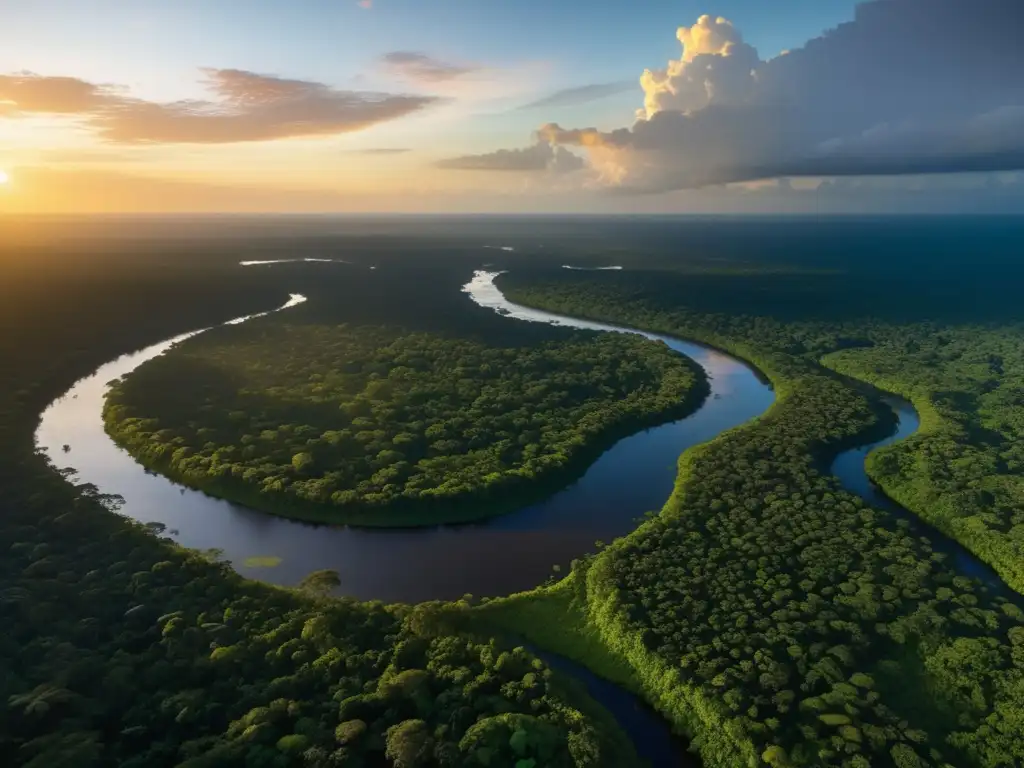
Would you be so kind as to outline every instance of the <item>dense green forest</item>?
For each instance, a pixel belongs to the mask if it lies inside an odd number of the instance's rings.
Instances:
[[[923,416],[922,434],[871,457],[870,470],[889,493],[993,563],[1012,585],[1017,502],[1015,484],[1021,228],[1002,223],[625,222],[509,224],[500,241],[480,222],[459,238],[452,223],[430,224],[419,242],[400,224],[395,235],[316,236],[153,243],[131,229],[89,248],[74,231],[59,246],[0,248],[0,508],[0,665],[0,762],[30,766],[318,765],[630,765],[635,756],[607,714],[504,635],[522,635],[642,694],[693,741],[707,766],[1018,766],[1024,762],[1024,610],[954,570],[928,530],[868,507],[826,474],[833,454],[892,426],[873,398],[834,374],[833,369],[909,395]],[[491,347],[543,344],[548,330],[465,309],[456,288],[481,261],[480,242],[511,243],[518,251],[482,256],[511,271],[498,284],[518,301],[706,340],[754,362],[772,379],[779,400],[765,416],[684,455],[673,498],[634,533],[579,561],[558,585],[478,605],[385,606],[324,598],[335,583],[331,573],[312,574],[299,592],[258,585],[115,514],[116,503],[33,453],[32,434],[38,413],[76,378],[118,354],[182,331],[280,304],[284,288],[309,294],[311,310],[344,286],[350,301],[329,322],[486,339]],[[238,259],[333,255],[378,266],[378,270],[292,267],[240,270]],[[626,263],[623,272],[585,273],[546,269],[544,263]],[[393,303],[378,302],[376,279],[389,270]],[[289,323],[325,324],[323,317],[292,315]],[[1016,232],[1010,249],[995,240],[1003,230]]]
[[[692,410],[706,392],[702,370],[664,345],[635,336],[548,328],[528,344],[494,344],[484,337],[409,331],[390,325],[329,324],[324,309],[300,307],[284,313],[210,331],[143,365],[111,389],[104,414],[109,432],[139,460],[186,483],[273,512],[312,519],[378,525],[430,524],[480,517],[515,508],[552,492],[623,435]],[[390,304],[393,278],[384,273],[376,278],[378,301]],[[345,303],[351,288],[340,284],[331,302]],[[467,310],[485,312],[460,296]]]
[[[398,765],[613,765],[633,760],[629,746],[590,704],[583,714],[572,700],[586,697],[566,691],[543,663],[520,648],[458,635],[432,621],[430,605],[408,610],[316,596],[336,584],[329,574],[313,574],[305,583],[306,596],[244,581],[220,565],[159,540],[149,532],[102,511],[102,502],[83,488],[38,492],[25,502],[21,524],[6,520],[14,540],[3,562],[4,588],[0,594],[7,627],[0,636],[4,658],[18,658],[18,671],[5,675],[0,691],[8,708],[0,748],[5,763],[32,766],[271,766]]]
[[[569,579],[554,588],[492,603],[480,610],[480,620],[512,628],[629,683],[692,736],[707,765],[897,765],[1016,765],[1024,761],[1024,611],[953,569],[922,533],[846,492],[823,470],[838,450],[888,425],[871,401],[820,365],[822,355],[844,349],[827,363],[885,386],[893,369],[913,381],[918,367],[933,368],[916,390],[896,386],[926,406],[933,402],[943,420],[938,429],[925,407],[925,434],[874,459],[873,472],[884,482],[896,456],[911,457],[914,443],[938,440],[930,453],[944,452],[944,459],[917,459],[939,473],[939,484],[917,475],[917,487],[937,496],[956,492],[961,515],[982,514],[995,533],[1015,524],[1009,500],[1001,510],[979,491],[998,487],[1013,498],[1009,444],[992,434],[1014,423],[1013,379],[994,375],[997,353],[1020,335],[1018,326],[962,327],[932,305],[896,311],[940,318],[926,324],[884,314],[885,292],[851,269],[814,273],[801,269],[702,268],[578,274],[520,270],[501,277],[498,284],[511,299],[527,305],[704,340],[752,360],[773,380],[780,398],[766,416],[684,455],[677,488],[662,513],[597,555],[577,562]],[[565,612],[577,620],[574,632],[554,623]],[[965,395],[970,389],[993,395],[978,402]],[[904,369],[896,344],[912,353]],[[860,307],[849,294],[863,287]],[[1002,445],[1003,466],[992,467]]]
[[[38,413],[76,378],[116,355],[171,335],[281,303],[280,275],[240,271],[224,244],[190,243],[186,248],[148,243],[144,259],[135,243],[123,253],[67,247],[2,251],[0,289],[0,535],[5,557],[0,558],[0,707],[0,764],[43,768],[107,766],[411,766],[510,765],[617,766],[635,763],[631,746],[605,712],[528,652],[490,637],[458,633],[429,605],[414,609],[323,598],[336,582],[330,573],[311,574],[299,592],[244,581],[220,565],[116,514],[116,502],[35,454],[32,436]],[[325,277],[296,275],[300,288],[311,292]]]

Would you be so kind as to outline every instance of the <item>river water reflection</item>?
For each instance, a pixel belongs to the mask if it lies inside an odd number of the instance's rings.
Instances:
[[[105,385],[194,334],[186,334],[109,362],[76,384],[43,413],[36,440],[58,465],[77,468],[79,482],[94,483],[103,493],[120,494],[126,501],[120,512],[142,522],[162,522],[180,544],[199,549],[219,548],[242,575],[291,586],[313,570],[328,568],[340,572],[342,593],[363,599],[412,602],[459,597],[466,593],[495,596],[532,588],[551,574],[553,564],[563,565],[594,548],[595,539],[607,541],[631,531],[643,512],[660,509],[672,490],[679,453],[762,413],[773,401],[772,389],[744,362],[700,344],[646,334],[691,357],[709,373],[712,394],[691,416],[626,437],[601,456],[577,482],[541,502],[503,516],[476,524],[400,530],[318,526],[272,516],[192,490],[143,469],[105,434],[101,416]],[[521,307],[506,301],[494,284],[496,273],[478,272],[464,288],[470,300],[502,312],[514,323],[526,320],[608,331],[627,331],[610,325],[577,320]],[[281,558],[276,567],[259,567],[253,558]],[[282,310],[302,299],[295,296]]]

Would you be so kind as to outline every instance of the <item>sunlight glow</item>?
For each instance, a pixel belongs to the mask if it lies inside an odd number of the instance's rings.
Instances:
[[[0,185],[7,184],[10,179],[9,175],[5,171],[0,168]]]

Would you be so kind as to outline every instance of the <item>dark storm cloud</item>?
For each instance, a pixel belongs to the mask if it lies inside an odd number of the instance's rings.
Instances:
[[[1019,169],[1024,148],[1024,48],[1019,39],[1024,26],[1024,3],[1019,0],[877,0],[859,6],[854,19],[786,54],[764,61],[726,19],[706,17],[676,33],[685,48],[681,58],[641,77],[645,103],[632,126],[611,132],[547,125],[539,133],[553,144],[583,146],[606,183],[624,190],[661,191],[779,176],[933,173]]]

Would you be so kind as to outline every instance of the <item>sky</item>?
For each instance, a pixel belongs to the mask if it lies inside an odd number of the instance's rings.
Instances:
[[[583,212],[604,213],[827,212],[1024,212],[1024,49],[1016,37],[1024,25],[1024,4],[1016,0],[659,0],[253,0],[240,4],[198,0],[0,0],[0,181],[0,213],[177,212]]]

